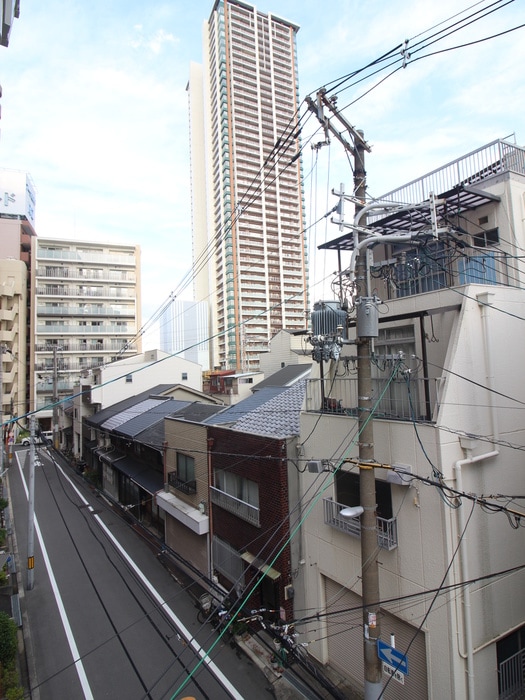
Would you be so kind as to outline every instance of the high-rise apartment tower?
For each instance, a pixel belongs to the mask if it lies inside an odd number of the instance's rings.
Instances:
[[[280,329],[298,330],[304,328],[308,306],[307,273],[298,117],[298,88],[296,42],[297,25],[271,14],[263,14],[250,4],[236,0],[217,0],[204,30],[204,65],[191,64],[189,92],[192,182],[193,243],[196,301],[208,300],[210,305],[211,365],[226,369],[257,369],[259,352],[267,349],[268,341]]]

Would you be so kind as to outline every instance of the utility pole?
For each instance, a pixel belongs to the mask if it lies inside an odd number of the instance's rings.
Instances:
[[[361,517],[361,556],[362,578],[364,672],[365,700],[378,700],[382,691],[382,666],[377,649],[377,641],[380,636],[379,575],[377,557],[378,552],[376,510],[376,494],[374,460],[374,433],[372,416],[371,339],[378,335],[377,301],[369,296],[368,267],[368,251],[365,246],[360,252],[356,261],[357,350],[358,364],[357,368],[360,484],[360,504],[363,509]],[[354,193],[357,201],[355,221],[359,222],[359,212],[365,206],[366,179],[363,132],[358,132],[361,138],[355,142],[354,171]],[[359,233],[360,240],[365,236]]]
[[[378,335],[377,299],[369,296],[368,252],[365,245],[358,246],[366,237],[360,225],[364,216],[366,225],[366,212],[359,213],[366,207],[366,189],[365,151],[370,151],[362,131],[356,130],[336,109],[335,99],[327,97],[326,92],[323,88],[317,94],[317,102],[307,97],[306,102],[323,126],[325,134],[325,143],[329,143],[330,135],[335,136],[352,155],[354,160],[354,197],[356,201],[354,223],[354,254],[357,254],[355,270],[355,282],[357,317],[357,346],[359,454],[360,479],[361,533],[361,558],[363,614],[364,693],[365,700],[378,700],[382,692],[382,667],[377,648],[377,641],[380,637],[380,605],[376,508],[376,494],[374,461],[374,435],[372,415],[371,340]],[[344,128],[345,136],[325,114],[325,109],[329,110]],[[344,189],[341,185],[341,206],[344,198]]]
[[[0,477],[3,473],[4,469],[4,436],[3,413],[3,399],[4,395],[3,386],[3,360],[4,346],[0,344],[0,432],[1,437],[0,454]]]
[[[53,447],[58,450],[59,446],[59,441],[58,408],[58,357],[57,355],[58,347],[55,343],[53,347],[53,412],[52,419],[53,441]]]
[[[35,476],[35,416],[31,414],[30,421],[30,441],[29,464],[28,487],[28,530],[27,553],[27,589],[32,591],[34,584],[34,498]]]

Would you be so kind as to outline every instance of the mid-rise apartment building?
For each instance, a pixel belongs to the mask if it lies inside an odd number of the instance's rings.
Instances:
[[[140,248],[132,245],[100,243],[61,239],[39,238],[34,240],[31,269],[32,287],[31,299],[30,380],[30,410],[39,410],[40,427],[48,427],[56,401],[72,395],[82,373],[110,362],[141,352],[141,340],[137,335],[141,325],[140,268]]]
[[[308,306],[307,273],[298,117],[298,87],[296,43],[297,25],[272,14],[264,14],[248,3],[237,0],[217,0],[204,30],[203,66],[191,65],[189,90],[195,290],[195,299],[210,303],[211,368],[246,370],[258,369],[258,354],[267,349],[268,340],[283,327],[291,330],[304,328]]]

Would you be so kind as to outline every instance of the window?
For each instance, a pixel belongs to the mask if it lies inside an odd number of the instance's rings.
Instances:
[[[375,344],[374,364],[372,366],[372,379],[374,390],[374,396],[382,396],[376,411],[376,417],[403,419],[417,419],[424,416],[423,410],[419,403],[417,361],[413,359],[417,354],[414,325],[406,325],[379,329],[379,334]],[[404,357],[403,364],[411,369],[410,380],[410,387],[408,387],[405,377],[400,374],[390,381],[390,375],[400,356]]]
[[[127,374],[125,379],[126,383],[132,383],[133,381],[133,376],[131,374]]]
[[[458,263],[459,279],[460,284],[476,283],[489,284],[496,284],[496,260],[493,252],[489,252],[483,255],[478,255],[461,258]]]
[[[472,236],[473,245],[477,247],[486,247],[490,245],[495,245],[499,243],[499,228],[494,228],[489,230],[485,230]]]
[[[239,552],[235,549],[227,542],[213,535],[213,562],[216,569],[231,582],[237,585],[242,591],[242,584],[244,577],[244,566]]]
[[[402,297],[442,289],[447,286],[446,272],[449,268],[450,260],[450,254],[441,241],[427,245],[423,248],[409,249],[400,253],[394,250],[397,261],[395,265],[395,279],[397,283],[397,296]]]
[[[360,483],[359,474],[341,471],[336,474],[336,501],[341,504],[347,506],[353,506],[360,505]],[[393,516],[391,494],[391,485],[387,482],[376,480],[376,486],[377,516],[384,519],[391,519]]]
[[[215,484],[216,488],[234,498],[257,508],[259,507],[259,502],[258,483],[225,470],[217,470],[215,473]]]
[[[177,470],[176,472],[170,472],[168,475],[168,483],[173,487],[187,494],[196,494],[195,466],[195,462],[193,457],[177,452],[176,460]]]
[[[188,373],[186,372],[182,372],[181,380],[183,381],[187,381],[188,379]]]

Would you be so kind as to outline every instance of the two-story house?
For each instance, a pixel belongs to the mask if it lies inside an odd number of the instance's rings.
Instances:
[[[294,580],[298,567],[300,539],[290,538],[291,530],[300,520],[297,508],[299,479],[296,444],[299,427],[299,416],[305,391],[304,375],[309,373],[310,367],[298,367],[294,372],[296,381],[287,373],[288,386],[268,385],[254,391],[251,397],[198,421],[175,415],[165,419],[167,490],[156,495],[158,505],[166,512],[166,544],[179,552],[206,576],[217,581],[225,592],[234,592],[249,606],[276,610],[289,619],[293,612]]]

